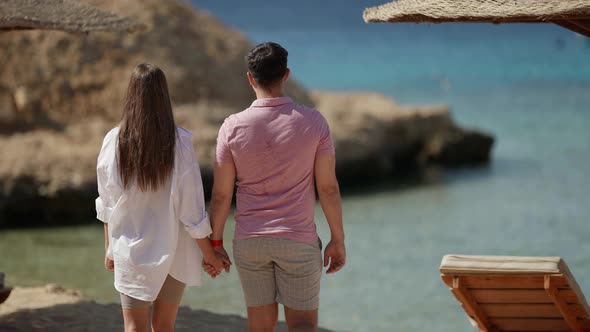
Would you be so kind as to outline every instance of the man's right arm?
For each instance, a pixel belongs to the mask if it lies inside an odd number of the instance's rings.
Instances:
[[[338,271],[345,265],[346,259],[346,253],[344,239],[344,234],[342,216],[342,207],[339,187],[335,172],[335,158],[334,154],[321,154],[316,157],[314,170],[316,186],[321,206],[327,220],[331,234],[331,239],[324,252],[324,266],[329,266],[327,273],[333,273]]]

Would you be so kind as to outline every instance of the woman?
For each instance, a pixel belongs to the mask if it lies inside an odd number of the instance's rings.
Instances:
[[[135,69],[130,79],[121,124],[106,135],[97,163],[97,174],[99,197],[96,201],[97,218],[104,222],[106,255],[105,266],[107,270],[114,271],[115,287],[120,293],[125,327],[125,331],[148,331],[149,326],[150,306],[153,301],[152,327],[154,331],[172,331],[185,285],[200,285],[201,261],[214,269],[212,276],[216,276],[229,261],[215,253],[208,238],[211,231],[209,219],[205,209],[202,182],[198,163],[191,140],[191,133],[175,126],[165,75],[159,68],[150,64],[140,64]]]

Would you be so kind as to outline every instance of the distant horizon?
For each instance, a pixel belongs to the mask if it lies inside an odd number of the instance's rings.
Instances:
[[[192,0],[193,5],[209,12],[227,25],[242,32],[255,43],[273,40],[288,48],[294,77],[309,89],[322,89],[343,91],[358,90],[378,92],[397,98],[405,99],[405,89],[425,89],[426,99],[445,93],[445,86],[470,90],[511,85],[546,84],[566,84],[570,82],[590,83],[590,68],[586,60],[590,55],[590,40],[571,31],[552,24],[504,24],[498,25],[479,23],[415,24],[363,23],[362,12],[365,7],[380,4],[384,1],[369,0],[352,3],[343,3],[332,0],[315,4],[311,1],[270,3],[259,0],[242,3],[236,1]]]

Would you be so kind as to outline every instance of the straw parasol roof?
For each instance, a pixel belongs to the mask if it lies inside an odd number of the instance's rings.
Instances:
[[[363,14],[365,22],[414,22],[418,23],[425,22],[433,23],[452,22],[478,22],[501,23],[554,23],[584,35],[590,37],[590,0],[398,0],[379,6],[366,9]]]
[[[61,30],[71,32],[112,31],[125,31],[130,32],[144,29],[143,25],[130,18],[122,17],[81,3],[73,0],[0,0],[0,31],[7,30],[39,29],[50,30]]]

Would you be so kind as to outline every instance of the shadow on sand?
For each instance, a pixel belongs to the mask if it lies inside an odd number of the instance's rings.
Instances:
[[[61,304],[38,309],[24,310],[0,316],[0,331],[7,332],[29,332],[33,331],[56,332],[84,332],[124,331],[120,305],[116,304],[101,304],[91,301],[84,301],[79,303],[69,304]],[[202,310],[193,310],[187,307],[180,307],[176,327],[177,332],[193,331],[224,332],[247,331],[247,320],[241,316],[233,315],[217,314]],[[286,325],[280,322],[278,331],[287,331]],[[325,329],[319,329],[320,332],[331,332]]]

